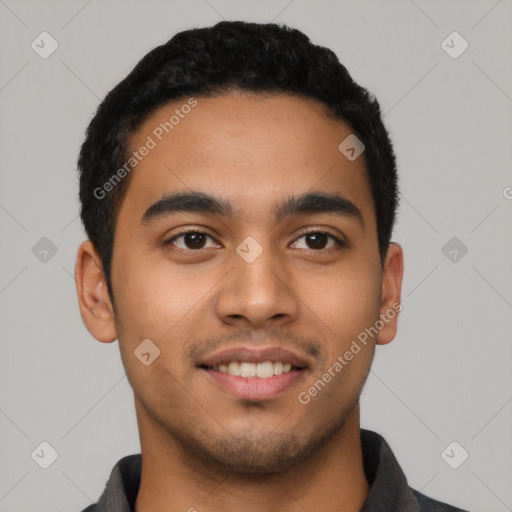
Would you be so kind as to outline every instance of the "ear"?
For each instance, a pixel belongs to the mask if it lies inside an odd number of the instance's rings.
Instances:
[[[398,318],[399,312],[402,307],[400,303],[401,297],[401,288],[403,272],[403,252],[401,246],[396,243],[390,243],[387,252],[384,264],[383,272],[381,298],[380,313],[380,319],[383,325],[377,337],[377,344],[384,345],[392,341],[396,335]]]
[[[93,245],[90,241],[84,241],[80,246],[78,251],[75,269],[75,279],[80,310],[84,324],[93,337],[102,342],[108,343],[117,339],[117,333],[115,327],[114,312],[107,288],[104,274],[100,258]]]

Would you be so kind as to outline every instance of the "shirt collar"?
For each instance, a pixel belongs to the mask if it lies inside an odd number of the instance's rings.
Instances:
[[[363,464],[366,477],[371,487],[369,494],[360,512],[370,512],[388,510],[414,512],[419,512],[420,508],[415,496],[398,462],[384,438],[375,432],[361,429],[361,443],[363,455]]]
[[[419,512],[420,508],[413,492],[409,487],[405,476],[389,446],[382,436],[371,431],[361,429],[361,441],[363,456],[364,471],[371,488],[368,496],[360,512],[372,512],[386,510],[397,510],[411,512]],[[142,460],[141,453],[124,457],[113,468],[105,489],[97,505],[83,511],[98,512],[133,512],[140,483]]]

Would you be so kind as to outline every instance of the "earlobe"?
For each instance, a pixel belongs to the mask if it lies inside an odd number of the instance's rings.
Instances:
[[[84,241],[80,246],[78,251],[75,269],[75,278],[78,300],[81,314],[84,324],[90,333],[99,341],[109,343],[117,339],[112,303],[109,297],[101,261],[93,244],[89,241]]]
[[[385,260],[383,272],[381,298],[380,314],[381,328],[377,337],[377,344],[383,345],[392,341],[396,335],[397,329],[398,316],[401,309],[401,289],[403,273],[403,252],[401,246],[396,243],[390,243]]]

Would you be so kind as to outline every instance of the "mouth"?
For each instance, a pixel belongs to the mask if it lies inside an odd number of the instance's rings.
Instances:
[[[198,366],[205,374],[213,384],[225,392],[240,399],[258,401],[274,398],[282,394],[303,378],[309,367],[306,360],[292,352],[277,348],[258,350],[250,348],[242,348],[234,350],[224,351],[213,356],[202,362]]]
[[[243,361],[231,361],[214,367],[203,365],[201,368],[222,373],[226,373],[232,376],[239,376],[245,378],[249,378],[256,377],[260,379],[265,379],[291,372],[292,371],[297,371],[301,369],[289,363],[284,363],[281,361],[266,361],[259,363],[255,363]]]

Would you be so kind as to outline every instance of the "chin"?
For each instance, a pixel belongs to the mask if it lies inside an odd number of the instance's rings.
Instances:
[[[227,437],[214,443],[210,441],[209,445],[196,446],[194,451],[201,450],[201,454],[197,453],[203,462],[211,466],[216,466],[224,473],[236,473],[240,475],[255,476],[274,475],[278,473],[287,471],[304,459],[309,451],[307,443],[301,443],[292,432],[274,437],[264,436],[260,439],[240,438]]]
[[[203,432],[200,436],[181,438],[182,448],[202,466],[224,474],[236,474],[242,477],[257,477],[262,478],[290,471],[328,443],[331,438],[337,433],[343,424],[329,425],[328,422],[322,431],[316,425],[311,425],[309,430],[304,428],[279,431],[276,427],[273,431],[257,432],[253,428],[249,431],[225,432],[216,438],[211,432]]]

